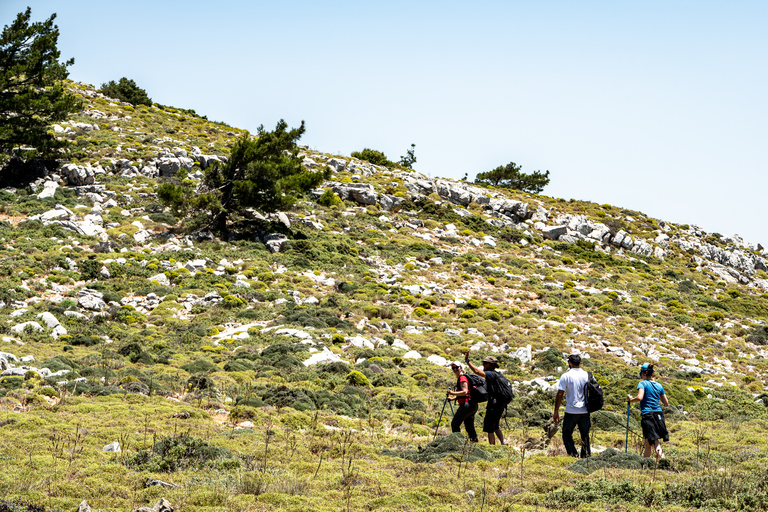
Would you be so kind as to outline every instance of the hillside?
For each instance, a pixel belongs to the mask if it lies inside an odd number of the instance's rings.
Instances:
[[[49,509],[74,510],[85,499],[94,510],[133,510],[165,498],[178,510],[445,510],[449,507],[496,510],[528,510],[574,506],[627,510],[652,506],[766,509],[768,353],[768,250],[691,225],[678,225],[619,207],[484,187],[302,148],[305,167],[333,169],[331,179],[288,211],[266,217],[256,210],[234,220],[230,240],[218,240],[199,218],[178,218],[157,201],[156,188],[164,179],[182,179],[193,191],[208,166],[225,160],[240,130],[177,108],[134,106],[110,99],[84,84],[68,84],[86,102],[83,112],[52,129],[77,147],[73,160],[25,188],[0,190],[0,319],[4,344],[0,357],[0,452],[8,469],[0,474],[0,489],[7,500],[25,499]],[[517,391],[505,422],[508,445],[471,447],[451,435],[446,415],[437,426],[446,388],[455,382],[445,363],[459,359],[470,349],[474,363],[493,353]],[[605,414],[592,415],[596,468],[570,467],[558,435],[550,441],[543,428],[552,415],[554,388],[568,353],[580,353],[606,392]],[[637,387],[637,364],[655,362],[672,405],[666,412],[673,439],[665,448],[669,461],[648,469],[624,451],[627,394]],[[639,411],[635,406],[630,425],[639,430]],[[628,451],[638,454],[639,444],[632,435]],[[331,201],[318,199],[329,189],[336,194]]]

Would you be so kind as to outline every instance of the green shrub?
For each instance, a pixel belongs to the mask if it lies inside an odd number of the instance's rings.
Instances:
[[[97,280],[100,276],[101,263],[95,260],[85,259],[78,262],[78,267],[80,271],[81,277],[83,280],[88,281]]]
[[[164,224],[173,225],[177,224],[178,219],[169,213],[154,213],[149,215],[150,219],[155,222]]]
[[[536,355],[536,361],[533,368],[540,368],[548,371],[552,371],[559,367],[563,367],[567,366],[564,361],[564,356],[562,352],[555,348],[549,348],[548,350]]]
[[[365,148],[360,152],[352,152],[351,155],[354,158],[367,161],[373,164],[388,167],[392,167],[397,165],[390,161],[389,161],[383,152],[367,148]]]
[[[345,378],[348,383],[353,386],[366,387],[370,387],[371,385],[368,379],[364,374],[356,370],[354,370],[347,374]]]
[[[210,445],[206,441],[186,435],[181,435],[165,438],[159,441],[149,450],[141,450],[133,456],[126,459],[125,465],[137,471],[164,472],[168,473],[184,469],[233,469],[239,467],[239,460],[227,449]]]
[[[113,80],[102,84],[100,89],[103,94],[112,98],[135,105],[143,105],[152,106],[152,100],[148,96],[145,90],[141,88],[131,79],[124,77],[117,82]]]
[[[338,195],[334,193],[332,189],[326,189],[326,191],[318,198],[317,202],[321,205],[329,208],[335,205],[343,204],[343,202]]]

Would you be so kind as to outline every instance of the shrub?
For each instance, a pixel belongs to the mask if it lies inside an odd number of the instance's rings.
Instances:
[[[386,155],[382,152],[368,148],[364,148],[362,152],[352,152],[351,155],[354,158],[367,161],[373,164],[388,167],[392,167],[396,165],[387,159]]]
[[[371,385],[369,380],[364,374],[356,370],[354,370],[347,374],[345,378],[348,383],[353,386],[366,387],[370,387]]]
[[[154,213],[149,215],[150,219],[155,222],[160,223],[171,225],[175,225],[179,220],[170,213]]]
[[[211,445],[201,439],[185,435],[164,438],[153,446],[151,450],[142,450],[126,460],[125,465],[138,471],[172,472],[188,468],[201,469],[207,468],[216,469],[235,468],[239,467],[239,462],[229,450]]]
[[[725,316],[722,312],[718,311],[712,311],[714,312],[710,312],[707,316],[708,319],[714,322],[722,320],[726,317]]]
[[[549,349],[537,355],[535,365],[534,363],[534,368],[538,368],[551,371],[557,368],[566,366],[563,353],[559,350],[555,348],[549,348]]]
[[[107,96],[135,105],[143,105],[152,106],[152,101],[148,96],[145,90],[141,88],[131,79],[124,77],[117,82],[110,81],[101,85],[101,92]]]
[[[338,195],[334,193],[331,189],[326,189],[326,191],[318,198],[317,203],[321,205],[329,208],[335,205],[343,204],[343,202]]]
[[[492,310],[485,314],[485,318],[489,320],[495,321],[499,322],[502,318],[499,312]]]
[[[482,306],[481,302],[476,299],[469,299],[464,306],[468,309],[477,309],[481,307]]]
[[[99,261],[86,259],[80,261],[78,265],[80,270],[81,278],[86,281],[97,280],[99,277],[100,265]]]

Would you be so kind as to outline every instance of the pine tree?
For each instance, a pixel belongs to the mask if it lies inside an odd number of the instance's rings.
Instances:
[[[0,40],[0,154],[6,158],[15,153],[21,156],[46,157],[56,155],[56,150],[67,145],[67,141],[58,139],[48,129],[53,122],[65,120],[69,114],[80,109],[82,104],[80,100],[66,91],[62,82],[68,75],[67,67],[74,63],[74,59],[59,63],[60,52],[57,48],[59,29],[54,23],[55,13],[43,22],[30,23],[32,9],[28,8],[24,13],[19,13],[12,25],[4,27]]]
[[[231,216],[244,214],[246,208],[253,208],[265,213],[283,211],[291,207],[299,195],[316,187],[330,176],[330,168],[314,172],[305,168],[296,143],[306,129],[303,121],[299,128],[289,129],[285,121],[280,119],[274,131],[267,131],[261,125],[255,138],[246,133],[234,143],[227,164],[217,165],[207,170],[203,181],[204,189],[196,194],[183,190],[184,184],[165,183],[158,188],[158,198],[165,204],[180,212],[204,212],[210,216],[209,227],[220,233],[227,233],[227,223]]]
[[[521,173],[521,166],[512,162],[504,166],[500,166],[490,171],[477,174],[475,179],[475,183],[484,183],[499,187],[509,188],[539,194],[545,186],[549,184],[549,170],[542,173],[539,171],[535,171],[531,174]]]

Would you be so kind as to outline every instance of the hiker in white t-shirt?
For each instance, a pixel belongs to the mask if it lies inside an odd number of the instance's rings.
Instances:
[[[569,456],[586,458],[590,456],[589,434],[590,424],[590,415],[587,411],[586,405],[585,386],[588,380],[588,373],[580,368],[581,358],[579,354],[571,354],[567,360],[570,369],[560,377],[553,416],[553,421],[556,425],[560,421],[559,410],[564,394],[566,398],[566,405],[562,431],[563,444]],[[576,449],[573,439],[573,430],[578,427],[582,443],[580,454]]]

